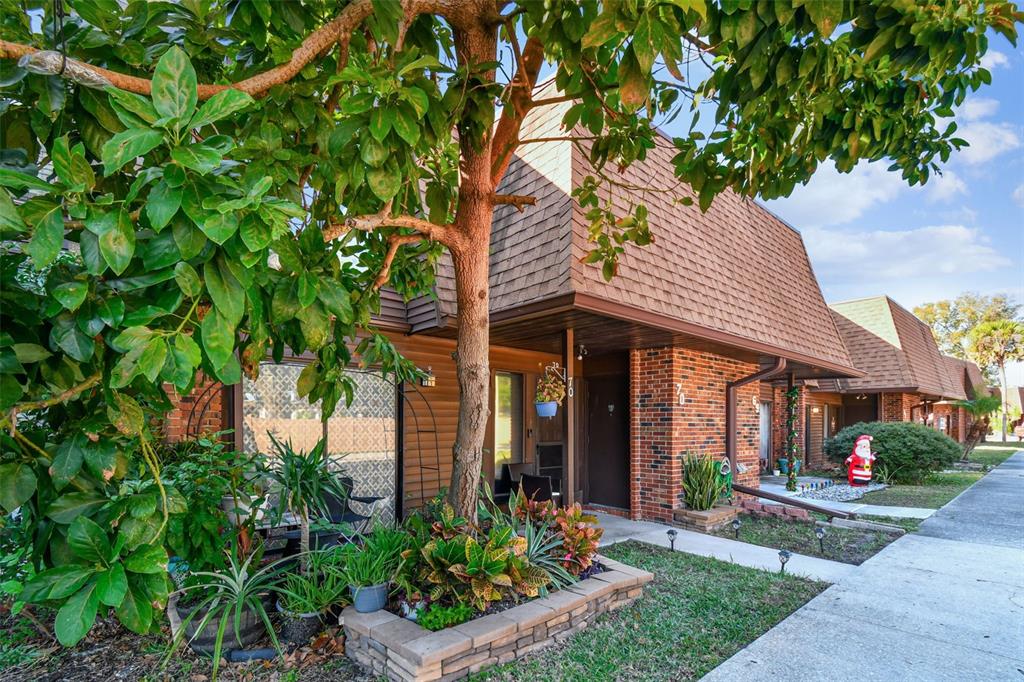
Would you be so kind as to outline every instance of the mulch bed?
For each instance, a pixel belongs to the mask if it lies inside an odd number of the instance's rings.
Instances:
[[[171,658],[165,670],[160,669],[169,635],[166,629],[162,636],[140,636],[125,630],[114,618],[99,620],[87,637],[72,649],[66,649],[39,636],[29,642],[35,648],[33,660],[0,671],[0,678],[6,682],[108,682],[124,680],[131,681],[208,682],[212,668],[210,660],[199,656],[183,645]],[[376,678],[364,673],[344,656],[344,636],[335,628],[323,634],[308,645],[285,653],[284,659],[233,664],[222,662],[217,678],[228,682],[312,682],[345,680],[368,682]],[[0,630],[11,626],[12,616],[0,617]],[[271,646],[268,640],[253,647]]]

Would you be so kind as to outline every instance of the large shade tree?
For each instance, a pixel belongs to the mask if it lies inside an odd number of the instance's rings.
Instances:
[[[968,346],[970,332],[981,323],[997,321],[1003,319],[1016,319],[1022,306],[1005,294],[986,295],[968,291],[960,294],[954,299],[945,299],[914,306],[913,313],[931,327],[935,339],[941,352],[963,359],[969,359]]]
[[[642,204],[630,215],[614,215],[603,199],[603,166],[626,167],[659,143],[652,122],[689,117],[676,140],[675,171],[706,209],[722,191],[769,198],[787,195],[826,161],[847,172],[861,160],[887,163],[911,184],[924,183],[959,146],[952,109],[991,78],[980,62],[993,30],[1015,41],[1020,14],[1011,2],[799,0],[608,0],[507,2],[491,0],[216,1],[68,0],[63,4],[0,0],[3,104],[0,216],[3,299],[0,341],[2,448],[0,506],[21,509],[33,525],[33,562],[59,573],[34,596],[65,605],[64,642],[83,636],[101,600],[133,629],[144,630],[166,591],[153,564],[175,496],[161,487],[159,506],[135,508],[118,481],[147,468],[159,488],[151,419],[170,407],[163,383],[187,393],[199,370],[230,385],[255,372],[268,353],[279,361],[286,348],[316,356],[299,380],[299,393],[323,404],[325,416],[353,390],[345,369],[355,360],[407,377],[414,371],[370,324],[385,283],[410,297],[431,287],[433,263],[444,248],[454,264],[459,321],[457,367],[461,395],[450,497],[462,514],[474,516],[488,409],[488,252],[494,207],[508,203],[529,211],[530,197],[503,196],[498,190],[531,109],[572,101],[563,122],[566,137],[587,137],[595,173],[576,194],[592,219],[590,260],[610,278],[625,244],[651,242]],[[99,590],[97,573],[61,574],[71,546],[96,557],[106,587],[122,563],[130,567],[126,590]],[[552,63],[557,94],[534,94],[544,63]]]

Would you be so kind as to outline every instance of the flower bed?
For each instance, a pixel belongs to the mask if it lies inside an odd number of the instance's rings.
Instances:
[[[346,655],[362,666],[391,680],[414,680],[459,679],[488,666],[519,659],[537,650],[563,641],[586,626],[597,616],[630,603],[640,596],[643,586],[653,579],[653,574],[602,557],[601,562],[606,570],[558,591],[497,613],[486,615],[450,628],[432,632],[411,621],[387,611],[362,614],[349,607],[342,614],[346,642]]]

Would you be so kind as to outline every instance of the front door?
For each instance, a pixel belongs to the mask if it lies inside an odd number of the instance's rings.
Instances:
[[[762,401],[759,406],[759,458],[762,471],[768,471],[772,468],[770,458],[771,454],[772,402]]]
[[[625,509],[629,508],[629,488],[628,377],[624,375],[594,377],[587,380],[588,431],[587,446],[587,474],[590,502]]]

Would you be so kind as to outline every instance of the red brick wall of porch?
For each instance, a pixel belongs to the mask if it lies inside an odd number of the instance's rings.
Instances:
[[[786,457],[786,445],[787,389],[785,385],[773,386],[772,417],[772,468],[778,468],[777,462],[779,458]],[[810,394],[805,386],[797,385],[798,394],[795,426],[796,432],[796,442],[799,459],[804,459],[805,427],[805,417],[807,402]]]
[[[911,408],[921,402],[920,396],[915,393],[882,393],[880,396],[882,416],[882,421],[888,422],[901,421],[911,421]]]
[[[685,452],[714,456],[717,460],[725,457],[726,384],[758,371],[758,366],[709,353],[674,347],[634,351],[630,353],[630,402],[632,406],[630,436],[631,515],[635,519],[670,521],[674,510],[683,507],[682,466]],[[733,472],[736,482],[756,487],[758,483],[759,418],[755,400],[759,395],[759,383],[753,382],[737,389],[737,462],[746,466],[746,473]]]
[[[164,387],[173,407],[167,414],[162,426],[163,437],[169,442],[178,442],[189,436],[189,429],[191,425],[191,435],[214,433],[232,428],[228,422],[223,385],[213,379],[208,378],[200,372],[197,376],[193,390],[188,395],[180,396],[172,385],[166,383]],[[190,416],[193,422],[189,424]]]
[[[938,429],[946,433],[952,438],[960,443],[964,442],[970,423],[966,410],[951,404],[936,404],[934,407],[934,421],[933,425]],[[941,419],[945,419],[948,425],[945,429],[940,428]]]

